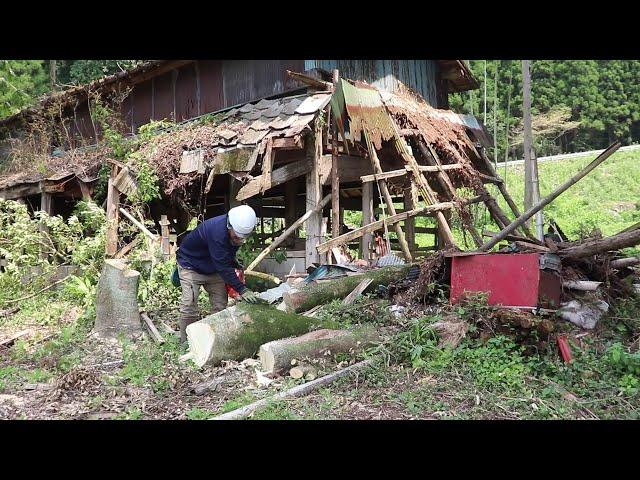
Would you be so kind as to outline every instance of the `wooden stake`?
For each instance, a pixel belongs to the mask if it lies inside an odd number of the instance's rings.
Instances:
[[[307,150],[307,155],[312,164],[311,170],[306,177],[306,204],[307,208],[312,210],[322,201],[322,186],[320,182],[320,167],[322,155],[322,134],[320,123],[316,120],[313,127],[314,131],[312,135],[307,136],[306,142]],[[314,263],[320,263],[320,256],[316,248],[321,237],[321,231],[322,211],[313,211],[306,225],[306,240],[305,244],[306,258],[306,267],[310,266]]]
[[[373,184],[369,182],[363,184],[362,191],[362,227],[370,224],[374,221],[373,210]],[[368,232],[363,234],[360,244],[360,251],[361,258],[367,260],[371,259],[372,234]]]
[[[161,215],[161,219],[160,223],[161,227],[161,249],[164,261],[167,261],[170,257],[169,231],[169,227],[170,223],[167,218],[167,215]]]
[[[357,297],[359,297],[366,288],[372,283],[373,279],[369,278],[364,278],[358,285],[342,302],[343,305],[349,305],[353,303]]]

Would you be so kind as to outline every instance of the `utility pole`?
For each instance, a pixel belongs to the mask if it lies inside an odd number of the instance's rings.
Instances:
[[[56,67],[56,60],[50,60],[50,83],[51,91],[55,91],[56,89],[56,72],[57,74]]]
[[[531,93],[530,60],[522,60],[523,89],[524,151],[525,173],[525,211],[529,209],[539,202],[540,197],[538,177],[537,159],[533,150],[532,128],[531,121]],[[542,210],[536,214],[536,231],[538,239],[542,241],[543,235],[543,225]]]
[[[494,80],[494,90],[493,123],[494,149],[494,168],[497,168],[497,157],[498,153],[497,144],[497,103],[498,93],[497,95],[498,87],[498,72],[499,60],[496,60],[496,64]]]
[[[484,113],[483,124],[486,125],[487,117],[487,60],[484,60]]]

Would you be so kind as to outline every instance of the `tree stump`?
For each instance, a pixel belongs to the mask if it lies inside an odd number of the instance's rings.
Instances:
[[[122,333],[129,337],[134,337],[142,332],[137,295],[140,272],[130,269],[122,260],[112,259],[106,259],[98,282],[96,304],[96,317],[94,331],[103,336],[115,336]]]

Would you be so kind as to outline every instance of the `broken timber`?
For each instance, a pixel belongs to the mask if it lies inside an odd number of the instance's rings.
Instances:
[[[319,253],[323,253],[334,247],[348,242],[365,234],[378,230],[383,227],[385,223],[388,225],[396,223],[411,217],[427,214],[433,212],[440,212],[454,207],[454,202],[442,202],[401,213],[388,217],[383,220],[379,220],[351,231],[321,244],[316,247]],[[468,200],[464,200],[463,203],[477,203],[482,200],[479,196]]]
[[[313,209],[309,210],[289,227],[265,249],[261,252],[247,268],[245,272],[251,271],[271,252],[276,248],[296,230],[300,226],[313,215],[321,211],[331,198],[330,194],[323,198],[321,202],[317,205]]]
[[[230,420],[246,418],[257,410],[275,401],[302,396],[307,394],[320,387],[331,383],[336,380],[352,372],[362,369],[370,364],[372,360],[366,360],[345,368],[337,372],[330,374],[280,393],[272,397],[260,400],[251,404],[213,418],[212,420]]]
[[[360,282],[356,288],[343,300],[342,305],[349,305],[353,303],[357,297],[359,297],[369,285],[373,280],[370,278],[366,278]]]
[[[288,182],[293,179],[306,174],[311,171],[312,163],[307,160],[300,160],[288,164],[275,170],[271,174],[271,181],[270,186],[271,188],[284,183]],[[250,181],[240,189],[236,197],[237,200],[241,201],[251,197],[260,193],[262,182],[262,177],[257,177]]]
[[[507,226],[497,235],[480,247],[479,250],[486,251],[492,248],[524,223],[539,211],[554,200],[565,191],[589,173],[619,149],[622,144],[618,141],[610,146],[588,165],[575,175],[558,187],[541,201],[536,204]]]
[[[410,166],[408,165],[403,169],[395,170],[384,172],[380,174],[365,175],[360,177],[360,178],[363,183],[376,181],[376,180],[392,178],[403,176],[412,171]],[[440,170],[454,170],[461,169],[462,165],[458,163],[453,164],[446,164],[439,167],[419,165],[419,172],[436,172]]]

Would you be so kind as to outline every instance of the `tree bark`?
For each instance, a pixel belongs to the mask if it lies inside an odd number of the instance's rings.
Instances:
[[[189,346],[189,353],[183,359],[192,359],[200,368],[206,364],[218,365],[224,360],[239,360],[252,357],[258,352],[260,346],[268,342],[309,332],[316,325],[322,323],[317,319],[280,311],[273,307],[264,305],[250,305],[243,303],[204,318],[188,326],[186,330]]]
[[[95,331],[105,335],[114,335],[121,333],[128,335],[136,334],[142,331],[139,309],[137,301],[137,293],[140,273],[129,268],[122,260],[112,259],[107,259],[104,264],[97,288]]]
[[[317,305],[325,304],[335,299],[343,299],[356,288],[359,283],[366,278],[371,278],[373,281],[365,291],[372,291],[380,285],[387,285],[392,282],[399,280],[405,277],[411,265],[404,265],[402,266],[396,266],[386,267],[371,271],[361,275],[355,275],[337,279],[330,282],[308,285],[297,291],[288,291],[283,294],[283,299],[288,311],[301,312],[306,311]]]
[[[259,350],[259,356],[263,371],[270,373],[277,373],[291,367],[292,359],[315,358],[322,357],[328,350],[332,353],[342,353],[354,350],[360,350],[381,339],[374,327],[367,325],[349,330],[337,330],[323,329],[311,332],[299,337],[272,341],[262,345]]]
[[[559,245],[558,253],[561,257],[574,259],[586,257],[594,255],[608,251],[612,251],[634,246],[640,244],[640,230],[620,233],[606,238],[586,241],[574,246],[563,248]]]

